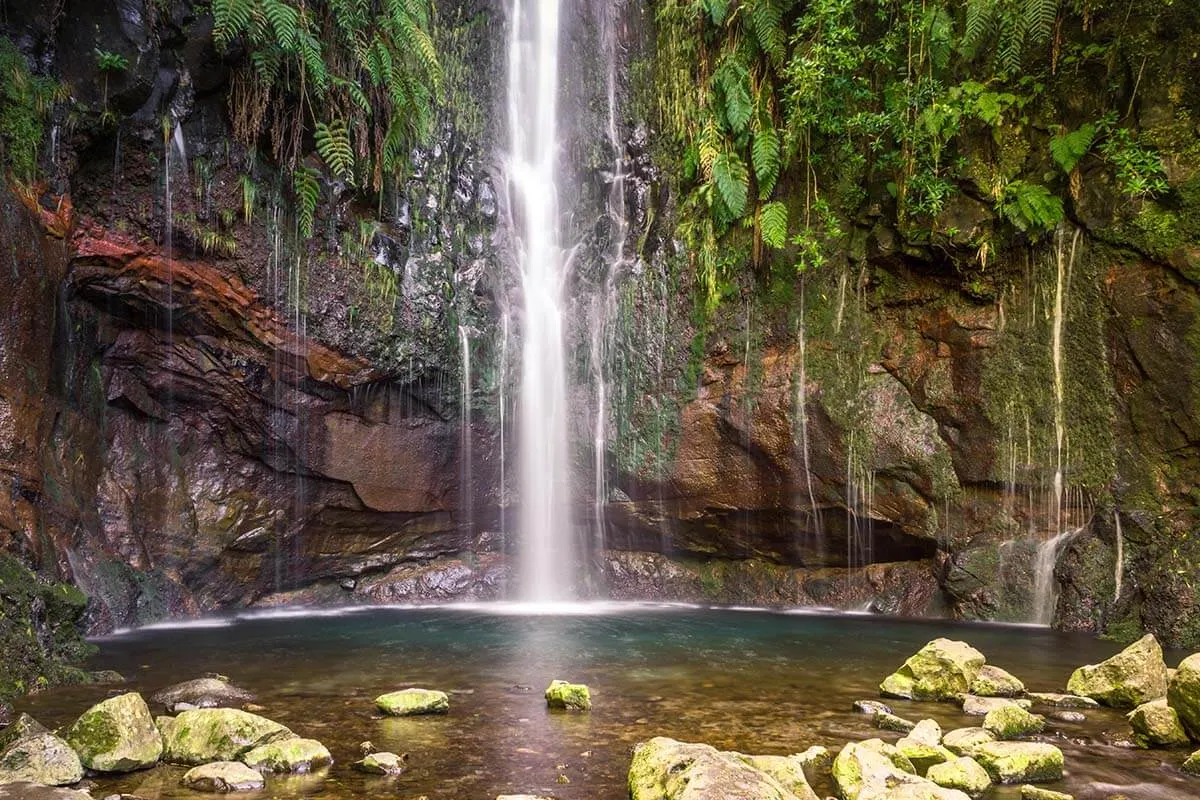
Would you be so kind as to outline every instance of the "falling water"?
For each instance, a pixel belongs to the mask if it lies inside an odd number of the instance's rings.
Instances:
[[[798,327],[798,374],[796,404],[802,459],[811,516],[809,523],[817,537],[819,550],[823,551],[824,545],[821,516],[815,500],[810,459],[809,430],[807,411],[808,390],[806,366],[806,339],[804,283],[802,279],[800,294],[800,317]]]
[[[460,324],[458,328],[461,350],[462,380],[460,410],[461,415],[460,426],[461,435],[460,450],[460,482],[462,518],[461,525],[470,534],[474,520],[473,506],[474,494],[472,440],[472,388],[469,332],[465,326]]]
[[[507,548],[507,471],[506,422],[509,328],[509,317],[506,311],[501,318],[502,330],[498,396],[499,432],[499,496],[498,501],[500,520],[500,532],[503,545]]]
[[[1052,624],[1058,597],[1058,587],[1053,575],[1060,553],[1080,529],[1072,529],[1061,532],[1039,544],[1034,561],[1034,588],[1032,604],[1032,621],[1037,624],[1048,625]]]
[[[1064,230],[1060,228],[1056,236],[1055,260],[1056,264],[1056,286],[1053,311],[1052,356],[1054,375],[1054,416],[1056,459],[1053,483],[1053,496],[1054,506],[1052,513],[1056,534],[1063,533],[1064,453],[1066,444],[1063,355],[1063,336],[1065,295],[1070,282],[1070,273],[1074,263],[1079,230],[1075,230],[1071,240],[1069,255],[1064,256]]]
[[[523,600],[541,602],[568,599],[572,592],[572,569],[576,562],[567,508],[568,472],[562,304],[563,258],[558,236],[559,223],[556,199],[556,173],[559,5],[557,0],[513,0],[510,31],[508,104],[511,144],[506,182],[515,226],[524,302],[520,415],[521,535],[520,594]]]
[[[1114,603],[1119,601],[1123,587],[1124,553],[1123,533],[1119,511],[1114,511],[1115,537],[1114,594]]]

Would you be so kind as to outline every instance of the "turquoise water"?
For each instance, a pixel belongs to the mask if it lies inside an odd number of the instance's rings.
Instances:
[[[263,714],[329,746],[336,763],[321,775],[268,781],[267,789],[249,798],[302,797],[493,798],[502,792],[597,800],[624,798],[630,748],[657,734],[752,753],[789,754],[817,744],[837,748],[851,739],[900,736],[878,731],[850,706],[855,699],[876,698],[879,681],[928,640],[941,635],[966,640],[1023,680],[1031,691],[1061,691],[1075,666],[1104,659],[1120,649],[1112,643],[1030,627],[983,626],[856,616],[637,606],[576,606],[533,615],[518,607],[481,606],[366,610],[320,616],[280,613],[177,628],[141,630],[103,639],[92,667],[118,670],[131,681],[122,687],[67,687],[27,699],[23,707],[48,726],[67,725],[90,704],[111,693],[135,689],[147,695],[172,683],[215,671],[257,694]],[[1056,789],[1073,792],[1079,800],[1112,796],[1168,800],[1200,797],[1200,779],[1186,776],[1178,768],[1186,752],[1134,750],[1126,744],[1130,731],[1120,712],[1101,710],[1081,724],[1051,723],[1043,737],[1065,750],[1069,775]],[[380,718],[371,701],[380,694],[412,685],[451,692],[451,712],[444,717]],[[118,778],[96,778],[95,797],[125,791],[149,799],[206,797],[178,787],[182,768],[162,767]],[[549,712],[541,692],[554,677],[590,684],[595,709],[589,713]],[[409,771],[395,778],[363,776],[349,769],[365,739],[379,749],[408,754]],[[914,720],[931,716],[947,728],[980,724],[951,705],[889,701],[896,713]],[[1016,798],[1011,786],[993,791],[991,798]],[[1167,659],[1172,666],[1185,654],[1172,652]]]

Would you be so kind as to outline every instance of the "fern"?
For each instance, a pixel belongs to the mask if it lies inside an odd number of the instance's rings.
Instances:
[[[1059,6],[1059,0],[1024,0],[1022,14],[1027,41],[1033,44],[1040,44],[1050,40],[1058,14]]]
[[[762,240],[766,245],[774,249],[782,249],[787,243],[788,212],[784,203],[776,201],[764,204],[759,211],[759,224],[761,232]]]
[[[320,193],[319,172],[311,167],[303,166],[293,171],[293,187],[296,195],[297,207],[297,224],[302,237],[306,239],[312,237],[314,226],[315,213]]]
[[[219,49],[224,50],[236,38],[248,29],[252,19],[254,7],[254,0],[213,0],[212,4],[213,22],[213,35],[214,41]]]
[[[715,158],[712,165],[712,177],[720,198],[729,214],[734,219],[742,216],[746,208],[749,178],[746,166],[735,153],[722,153]]]
[[[782,25],[783,9],[779,0],[753,0],[745,5],[748,23],[759,48],[767,55],[772,65],[778,68],[782,66],[786,55],[787,34]]]
[[[275,40],[282,49],[289,51],[294,49],[299,25],[300,13],[282,0],[261,0],[261,10],[263,15],[270,24]]]
[[[767,128],[758,132],[754,137],[751,150],[752,164],[760,198],[765,199],[771,195],[777,182],[782,166],[782,154],[779,136],[773,128]]]
[[[242,175],[240,178],[240,185],[242,193],[242,209],[244,222],[248,225],[251,223],[255,204],[257,187],[250,175]]]
[[[1019,230],[1026,233],[1042,233],[1051,229],[1064,219],[1064,210],[1061,198],[1053,194],[1043,185],[1017,180],[1011,182],[1005,187],[999,209],[1002,215]]]
[[[723,98],[724,121],[730,132],[738,134],[745,130],[753,111],[753,107],[750,90],[750,77],[745,65],[735,58],[731,57],[725,59],[713,76],[713,82]]]
[[[314,134],[317,152],[335,176],[353,184],[355,160],[348,129],[344,121],[334,120],[328,124],[321,122],[316,124]]]
[[[1097,130],[1095,125],[1088,123],[1073,131],[1052,138],[1049,145],[1050,152],[1055,161],[1065,173],[1070,173],[1087,152],[1091,149]]]

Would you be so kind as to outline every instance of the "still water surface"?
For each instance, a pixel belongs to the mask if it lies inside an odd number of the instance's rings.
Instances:
[[[176,682],[215,671],[257,694],[265,715],[328,745],[336,764],[318,776],[268,779],[267,789],[245,798],[492,798],[501,793],[536,793],[568,800],[624,799],[630,748],[657,734],[749,753],[790,754],[818,744],[832,748],[875,735],[894,741],[900,735],[876,730],[850,707],[855,699],[877,697],[879,681],[928,640],[941,635],[965,640],[1023,680],[1030,691],[1061,691],[1075,666],[1104,659],[1118,650],[1114,644],[1033,627],[984,626],[871,617],[622,605],[566,607],[537,615],[519,607],[490,606],[360,610],[336,614],[276,612],[195,626],[139,630],[103,639],[92,667],[118,670],[131,681],[122,687],[69,687],[30,698],[23,707],[48,726],[65,725],[106,694],[133,689],[148,694]],[[1086,724],[1051,722],[1043,738],[1064,749],[1069,775],[1053,788],[1090,800],[1121,794],[1133,800],[1200,798],[1200,781],[1179,771],[1185,752],[1134,750],[1126,744],[1130,729],[1119,711],[1089,711]],[[412,685],[451,692],[451,712],[441,717],[380,718],[371,701],[380,694]],[[162,767],[128,776],[96,779],[95,797],[125,791],[149,799],[210,797],[179,788],[180,768]],[[595,709],[589,713],[550,712],[541,693],[554,677],[590,684]],[[364,776],[349,769],[365,739],[378,749],[408,754],[409,770],[395,778]],[[950,705],[889,701],[896,713],[914,720],[932,716],[946,729],[981,723]],[[1015,786],[992,791],[993,800],[1017,798]],[[1171,667],[1185,654],[1170,653]]]

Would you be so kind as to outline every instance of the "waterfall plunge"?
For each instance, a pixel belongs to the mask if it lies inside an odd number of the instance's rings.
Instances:
[[[513,0],[510,24],[508,110],[511,137],[507,186],[517,240],[524,304],[522,339],[522,379],[519,411],[521,492],[519,597],[526,602],[549,602],[570,599],[577,560],[567,507],[568,475],[563,316],[562,312],[563,254],[559,239],[556,171],[559,10],[558,0]]]

